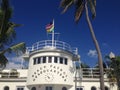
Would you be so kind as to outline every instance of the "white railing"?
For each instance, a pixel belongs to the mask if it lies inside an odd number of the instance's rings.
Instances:
[[[55,40],[54,42],[51,40],[43,40],[45,41],[40,41],[33,44],[32,47],[27,47],[26,49],[26,53],[28,53],[29,55],[30,52],[42,49],[47,48],[52,48],[53,46],[53,48],[65,50],[71,52],[76,55],[78,54],[78,52],[77,48],[73,48],[68,44],[64,42]]]
[[[88,78],[100,78],[100,73],[99,68],[82,68],[80,69],[81,68],[77,69],[77,71],[75,72],[80,73],[75,76],[76,77],[79,78],[77,77]],[[104,67],[104,75],[105,77],[103,78],[107,78],[107,76],[106,76],[108,71],[110,70],[106,68],[106,70]]]

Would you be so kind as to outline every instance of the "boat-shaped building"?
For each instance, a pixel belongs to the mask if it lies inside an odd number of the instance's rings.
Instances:
[[[0,71],[0,90],[100,90],[100,78],[99,69],[95,68],[84,68],[80,67],[76,68],[76,62],[78,63],[77,66],[80,62],[80,55],[78,54],[78,50],[77,48],[73,48],[68,44],[64,42],[56,40],[43,40],[45,41],[41,41],[34,43],[31,47],[27,47],[26,53],[23,55],[23,59],[27,61],[29,61],[28,69],[13,69],[9,70],[3,69],[5,70]],[[117,90],[117,86],[116,85],[112,86],[110,85],[109,80],[107,77],[106,73],[104,73],[104,78],[105,90]]]

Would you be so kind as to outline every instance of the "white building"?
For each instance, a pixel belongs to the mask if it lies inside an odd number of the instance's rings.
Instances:
[[[98,69],[84,68],[82,68],[76,69],[75,62],[79,62],[80,61],[80,57],[76,48],[73,48],[68,44],[64,42],[55,40],[44,40],[46,41],[41,41],[36,43],[31,46],[33,47],[28,47],[25,55],[23,56],[24,60],[28,60],[29,62],[29,64],[28,69],[17,69],[19,70],[14,69],[8,70],[4,70],[0,72],[0,90],[100,90],[99,74]],[[105,90],[117,90],[117,87],[115,86],[110,86],[110,84],[107,78],[106,73],[104,76],[105,86]]]

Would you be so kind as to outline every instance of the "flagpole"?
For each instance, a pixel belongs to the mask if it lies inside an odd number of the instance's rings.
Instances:
[[[52,32],[52,47],[54,47],[54,29]],[[54,18],[53,20],[53,27],[54,25]]]

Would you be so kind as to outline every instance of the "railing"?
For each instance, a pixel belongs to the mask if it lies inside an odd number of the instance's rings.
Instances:
[[[1,74],[1,78],[18,78],[19,77],[19,73],[17,72],[2,72]]]
[[[32,47],[27,47],[26,49],[26,53],[29,54],[30,52],[42,49],[47,48],[53,48],[65,50],[71,52],[76,55],[78,54],[78,52],[77,48],[70,48],[72,47],[68,44],[64,42],[55,40],[56,41],[48,40],[43,40],[45,41],[40,41],[33,44]]]
[[[80,68],[82,69],[77,69],[77,73],[78,73],[80,74],[75,76],[75,77],[88,78],[100,78],[100,73],[99,68]],[[106,72],[106,71],[110,70],[108,69],[104,69],[105,71],[104,70],[104,75],[108,74]]]

